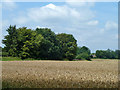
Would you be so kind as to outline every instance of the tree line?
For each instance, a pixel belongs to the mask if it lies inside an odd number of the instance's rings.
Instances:
[[[114,51],[109,49],[105,50],[96,50],[96,52],[95,53],[91,53],[90,49],[88,47],[84,46],[82,47],[77,47],[78,49],[77,50],[77,54],[76,59],[84,59],[91,60],[89,59],[94,58],[107,59],[120,59],[120,50],[116,50]]]
[[[108,49],[106,50],[97,50],[95,54],[97,58],[110,59],[119,59],[120,57],[120,50],[115,50],[115,51]]]
[[[85,46],[79,47],[77,45],[77,41],[73,36],[72,34],[60,33],[62,34],[56,34],[48,28],[43,28],[29,29],[26,27],[24,27],[16,28],[16,25],[12,26],[10,25],[8,29],[6,31],[8,32],[8,36],[7,34],[2,41],[2,42],[5,46],[3,47],[5,48],[0,47],[0,53],[2,51],[2,56],[6,56],[19,57],[22,59],[30,58],[37,59],[61,60],[66,59],[71,60],[75,59],[80,60],[85,59],[90,60],[91,58],[95,58],[112,59],[119,59],[120,51],[120,50],[116,50],[114,51],[109,49],[107,50],[98,50],[94,53],[91,53],[90,49],[89,48]],[[2,48],[2,50],[1,49]]]

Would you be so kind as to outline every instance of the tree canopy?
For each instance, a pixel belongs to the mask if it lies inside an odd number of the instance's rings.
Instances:
[[[120,51],[120,50],[115,50],[115,51],[108,49],[106,50],[97,50],[96,53],[97,58],[110,59],[119,59]]]
[[[78,47],[77,50],[77,54],[86,53],[90,55],[91,52],[89,48],[85,46],[81,46],[83,47]]]
[[[77,47],[77,54],[76,59],[83,59],[90,60],[90,54],[91,52],[89,48],[85,46],[81,46],[83,47]]]
[[[74,59],[76,55],[77,47],[77,42],[76,44],[77,40],[72,36],[74,35],[62,33],[60,34],[57,35],[57,36],[60,41],[60,45],[62,48],[61,49],[62,57],[65,58],[69,59],[70,60]]]

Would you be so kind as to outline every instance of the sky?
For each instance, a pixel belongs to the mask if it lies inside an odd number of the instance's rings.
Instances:
[[[87,46],[93,53],[97,50],[105,50],[109,48],[110,49],[114,50],[118,49],[118,3],[116,2],[68,2],[67,0],[64,2],[6,2],[2,3],[2,40],[6,34],[7,35],[6,29],[10,26],[8,25],[15,25],[18,27],[17,28],[25,26],[25,27],[29,28],[34,29],[37,27],[42,28],[46,27],[49,28],[57,34],[59,33],[63,33],[72,34],[75,38],[77,41],[78,46]],[[4,47],[3,43],[2,46],[3,47]],[[1,41],[0,43],[1,45]]]

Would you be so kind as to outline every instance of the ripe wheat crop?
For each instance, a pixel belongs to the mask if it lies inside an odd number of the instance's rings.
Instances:
[[[118,60],[95,60],[91,61],[2,61],[2,83],[3,88],[7,88],[5,87],[11,88],[9,87],[16,88],[117,88],[118,86]]]

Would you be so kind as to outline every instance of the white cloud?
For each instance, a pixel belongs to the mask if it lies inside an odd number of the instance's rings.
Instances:
[[[92,21],[90,21],[89,20],[88,25],[96,25],[100,22],[96,20]]]
[[[53,4],[49,4],[45,6],[48,8],[55,9],[57,7]]]
[[[108,30],[117,30],[118,26],[118,24],[112,21],[107,21],[105,25],[105,29]]]
[[[47,5],[42,7],[32,8],[31,8],[26,11],[26,15],[22,17],[20,16],[15,17],[14,20],[15,22],[19,24],[23,24],[28,22],[30,21],[38,23],[39,21],[39,23],[43,23],[55,25],[60,24],[64,22],[63,26],[64,25],[67,25],[72,23],[72,24],[76,25],[87,22],[95,16],[94,13],[95,12],[92,12],[89,8],[85,8],[85,10],[84,11],[79,8],[80,9],[72,8],[71,8],[66,5],[61,6],[57,6],[53,4],[49,4]],[[97,21],[93,22],[94,24],[98,22],[95,22]]]
[[[103,28],[99,29],[100,33],[103,34],[109,32],[109,30],[110,30],[117,33],[118,29],[118,24],[115,22],[111,21],[107,21],[104,26]],[[117,38],[117,36],[115,34],[113,37]]]
[[[53,22],[57,22],[65,19],[70,19],[68,20],[72,19],[70,17],[74,18],[78,18],[79,20],[80,14],[80,13],[73,9],[66,6],[56,6],[53,4],[49,4],[47,5],[42,7],[36,8],[32,8],[28,10],[28,14],[27,14],[29,18],[36,22],[44,21],[48,20],[46,21],[53,20]]]

